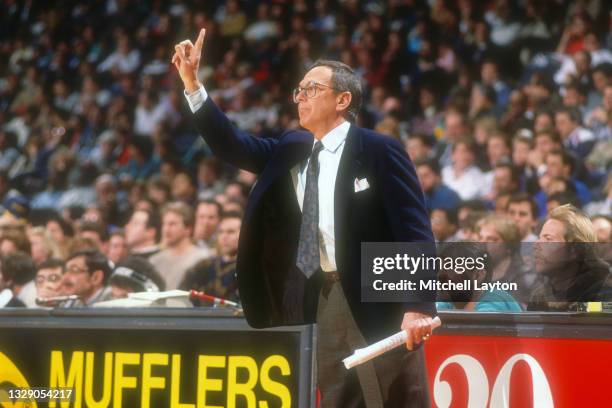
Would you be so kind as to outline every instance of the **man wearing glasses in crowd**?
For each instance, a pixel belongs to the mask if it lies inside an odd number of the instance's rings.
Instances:
[[[50,258],[38,265],[36,277],[35,279],[37,296],[39,298],[51,298],[62,295],[62,282],[64,271],[64,263],[62,260],[54,258]]]
[[[107,259],[103,254],[96,250],[81,250],[70,255],[66,262],[65,271],[62,281],[62,290],[64,295],[77,295],[79,299],[65,302],[60,306],[64,307],[77,307],[90,306],[94,303],[111,299],[111,292],[107,284],[109,278],[112,272],[111,267]]]
[[[406,303],[361,303],[360,254],[361,242],[434,242],[421,189],[414,169],[400,142],[354,125],[361,103],[361,81],[349,66],[335,61],[318,61],[306,74],[292,94],[304,130],[288,130],[278,139],[253,137],[235,128],[210,99],[197,77],[205,31],[202,29],[194,45],[188,39],[176,45],[172,61],[180,74],[197,128],[215,155],[238,167],[259,174],[258,180],[250,195],[242,225],[237,264],[239,290],[246,317],[251,326],[258,328],[292,324],[318,323],[317,375],[322,407],[366,406],[371,407],[430,406],[422,348],[415,347],[432,333],[432,317],[436,314],[435,303],[412,298]],[[398,349],[349,371],[342,365],[342,359],[358,348],[395,332],[401,326],[408,334],[406,348]]]

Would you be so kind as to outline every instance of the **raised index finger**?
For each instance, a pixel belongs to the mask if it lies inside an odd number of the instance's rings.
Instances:
[[[206,30],[203,28],[202,28],[199,33],[198,37],[194,46],[196,52],[199,57],[202,49],[202,48]]]

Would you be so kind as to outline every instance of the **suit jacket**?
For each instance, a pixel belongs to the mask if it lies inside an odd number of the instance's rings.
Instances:
[[[290,174],[291,168],[307,159],[313,148],[313,134],[300,130],[286,130],[279,139],[253,137],[235,128],[215,104],[209,98],[194,115],[195,124],[214,154],[235,166],[259,174],[258,178],[250,193],[240,234],[237,265],[239,291],[247,320],[252,327],[261,328],[273,326],[314,323],[318,296],[323,274],[307,279],[295,266],[301,221],[301,212]],[[435,303],[418,301],[407,303],[361,303],[360,255],[362,242],[434,242],[422,192],[414,168],[401,144],[395,140],[351,124],[336,176],[334,202],[336,263],[344,292],[356,322],[367,342],[399,330],[404,312],[411,310],[435,315]],[[354,192],[354,181],[366,177],[371,187],[361,192]]]

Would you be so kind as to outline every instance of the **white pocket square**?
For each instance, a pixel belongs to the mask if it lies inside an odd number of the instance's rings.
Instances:
[[[368,181],[367,178],[364,178],[360,180],[357,177],[354,182],[354,192],[358,192],[363,191],[369,188],[370,186]]]

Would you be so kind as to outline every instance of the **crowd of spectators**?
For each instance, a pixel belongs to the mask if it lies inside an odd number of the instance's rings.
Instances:
[[[258,137],[278,137],[283,129],[298,126],[291,92],[309,65],[318,58],[337,59],[353,67],[363,78],[365,100],[357,123],[403,141],[423,187],[436,241],[536,241],[543,221],[553,209],[568,203],[588,214],[597,241],[611,244],[612,188],[612,13],[604,0],[488,0],[389,0],[383,1],[333,0],[195,0],[151,1],[117,0],[40,2],[3,0],[0,18],[0,128],[0,200],[2,204],[0,307],[23,303],[31,307],[60,295],[74,295],[60,305],[84,305],[142,290],[197,289],[229,299],[238,299],[234,276],[239,228],[248,193],[257,176],[219,163],[195,131],[179,80],[170,63],[174,43],[196,36],[202,26],[207,30],[200,76],[212,98],[238,126]],[[504,273],[517,275],[516,259],[504,259]]]

